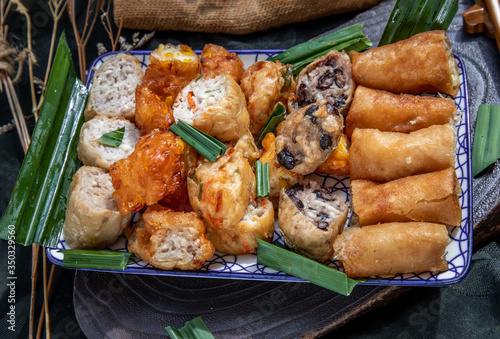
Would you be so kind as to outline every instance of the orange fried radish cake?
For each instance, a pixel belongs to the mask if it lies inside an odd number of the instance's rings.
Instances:
[[[297,173],[306,175],[315,171],[317,167],[323,163],[338,146],[342,134],[343,126],[343,118],[332,104],[325,99],[317,103],[304,107],[297,111],[292,112],[285,120],[282,130],[282,134],[276,137],[276,149],[278,162],[287,169]]]
[[[173,99],[167,100],[163,100],[160,96],[144,85],[138,85],[135,92],[136,109],[135,123],[140,130],[142,135],[144,135],[156,128],[169,128],[174,122],[172,109]]]
[[[119,211],[117,202],[113,196],[113,188],[110,175],[103,169],[96,167],[86,166],[82,166],[75,174],[68,193],[68,201],[63,232],[66,243],[70,248],[87,249],[101,249],[113,244],[122,233],[131,220],[131,213],[121,215]]]
[[[253,134],[257,136],[268,119],[277,103],[281,102],[286,106],[288,96],[289,96],[293,79],[291,65],[284,65],[278,61],[274,62],[266,61],[257,61],[248,68],[243,74],[240,86],[244,93],[247,101],[247,106],[250,117],[250,129]]]
[[[229,229],[220,229],[212,227],[208,228],[210,238],[218,251],[227,254],[237,255],[253,253],[257,253],[258,244],[255,238],[258,238],[268,242],[271,242],[274,232],[274,210],[273,205],[270,200],[263,198],[257,198],[256,201],[250,202],[243,217],[239,222]]]
[[[201,54],[201,73],[211,77],[224,73],[228,74],[239,84],[245,67],[242,61],[234,52],[230,52],[221,46],[210,44],[206,44]]]
[[[140,62],[136,57],[124,53],[120,53],[115,56],[107,59],[103,62],[94,74],[93,80],[85,113],[85,119],[88,120],[97,115],[116,116],[121,116],[129,120],[134,121],[135,111],[135,98],[134,94],[136,86],[141,83],[143,76],[143,71]]]
[[[170,97],[174,99],[181,89],[199,74],[199,57],[189,46],[183,45],[176,46],[171,44],[161,44],[149,55],[150,64],[146,69],[142,84],[150,89],[158,95],[164,100]]]
[[[206,223],[209,230],[212,229],[229,229],[238,224],[245,214],[250,201],[256,199],[255,175],[250,165],[241,152],[233,149],[228,149],[225,155],[219,158],[213,163],[205,159],[201,160],[193,175],[187,178],[188,193],[191,205],[194,211],[198,212]]]
[[[203,75],[190,82],[179,94],[176,99],[173,108],[173,114],[176,121],[181,120],[224,142],[233,140],[238,138],[248,130],[249,126],[249,115],[246,106],[245,96],[239,86],[229,74],[222,74],[214,77],[210,77]]]
[[[147,208],[141,218],[133,228],[127,228],[126,233],[128,241],[128,249],[139,257],[144,261],[158,268],[167,270],[176,269],[186,270],[200,268],[202,264],[213,256],[214,252],[214,247],[205,231],[205,225],[199,216],[195,213],[176,212],[164,207],[158,205],[154,205]]]
[[[333,251],[333,241],[341,232],[347,220],[348,207],[344,200],[323,188],[315,181],[305,179],[303,185],[294,185],[290,189],[281,191],[278,219],[279,230],[282,235],[286,245],[298,253],[315,260],[322,262],[332,259]]]
[[[302,183],[303,175],[292,172],[279,164],[275,148],[275,137],[273,133],[268,133],[261,142],[264,150],[259,160],[263,163],[269,163],[269,173],[270,189],[269,198],[273,203],[277,211],[278,205],[280,195],[280,191],[284,188],[287,189],[297,183]]]
[[[150,64],[147,68],[142,83],[137,87],[135,92],[136,106],[136,122],[143,135],[148,133],[155,128],[169,128],[174,122],[172,108],[173,102],[180,91],[193,79],[198,75],[199,69],[199,58],[190,47],[183,45],[174,46],[173,44],[161,45],[150,54]]]
[[[139,138],[139,131],[135,125],[126,119],[119,117],[114,117],[98,116],[84,123],[81,129],[78,147],[78,156],[84,165],[101,167],[106,170],[110,170],[110,165],[119,160],[127,157],[132,153]],[[100,139],[104,134],[118,130],[124,128],[123,138],[120,145],[116,147],[102,143]]]
[[[187,177],[189,166],[188,156],[191,148],[172,132],[168,130],[163,131],[157,129],[144,136],[140,137],[134,151],[128,158],[120,160],[111,166],[110,173],[115,191],[114,196],[118,202],[119,209],[122,214],[139,211],[146,205],[152,205],[157,203],[166,196],[175,192]]]
[[[352,69],[349,57],[344,51],[340,52],[333,50],[325,55],[315,60],[301,71],[294,84],[292,91],[293,93],[288,100],[289,111],[292,112],[322,99],[328,100],[342,115],[346,115],[353,97],[355,88],[355,84],[352,77]]]

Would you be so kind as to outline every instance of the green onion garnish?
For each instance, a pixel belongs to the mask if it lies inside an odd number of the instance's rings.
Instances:
[[[260,149],[262,141],[267,134],[274,131],[275,129],[284,118],[286,114],[286,109],[284,105],[279,101],[275,106],[272,113],[267,120],[259,134],[257,142],[257,145]]]
[[[121,145],[123,138],[125,130],[125,126],[121,128],[104,134],[99,138],[99,140],[101,144],[110,146],[114,147],[118,147]]]
[[[472,153],[472,169],[474,177],[500,158],[500,105],[489,105],[481,104],[479,107],[475,129]]]
[[[193,319],[185,323],[185,324],[182,328],[178,329],[169,326],[165,328],[170,338],[175,339],[215,339],[214,337],[200,316]]]
[[[378,46],[380,46],[406,39],[418,33],[431,30],[442,30],[446,31],[451,23],[458,9],[458,0],[427,0],[405,1],[397,0],[390,15]]]
[[[88,93],[85,87],[76,77],[70,51],[63,32],[60,38],[48,82],[45,97],[40,110],[39,118],[33,132],[30,145],[22,165],[8,206],[0,221],[0,238],[7,239],[10,234],[15,234],[15,242],[26,246],[36,243],[46,247],[56,247],[63,226],[66,207],[67,194],[73,175],[81,164],[77,155],[77,148],[79,132],[84,120],[83,115]]]
[[[122,252],[107,250],[90,250],[69,249],[57,251],[64,254],[62,265],[63,267],[95,269],[118,270],[124,270],[131,254],[130,252]]]
[[[320,263],[266,242],[256,238],[258,243],[257,260],[258,263],[269,267],[295,276],[343,295],[349,296],[356,284],[366,280],[348,278],[344,273]]]
[[[201,155],[209,160],[209,161],[214,162],[219,155],[224,155],[227,149],[226,145],[220,141],[181,120],[180,119],[177,123],[170,126],[170,130],[174,133],[180,137],[189,145],[198,151]]]
[[[361,51],[373,45],[372,43],[363,33],[363,23],[359,23],[319,37],[297,45],[288,49],[284,52],[269,59],[269,61],[274,61],[278,60],[285,64],[291,64],[294,70],[294,74],[297,74],[300,69],[313,60],[328,53],[331,50],[352,50]]]
[[[266,197],[269,195],[270,191],[269,168],[269,163],[264,163],[264,164],[259,160],[257,160],[255,166],[256,164],[256,171],[257,193],[257,197]]]

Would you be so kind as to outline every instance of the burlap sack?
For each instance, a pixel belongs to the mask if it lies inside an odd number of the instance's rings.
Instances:
[[[122,18],[124,28],[154,30],[176,30],[198,32],[245,34],[293,23],[305,21],[335,14],[366,9],[380,2],[382,0],[313,0],[307,1],[293,0],[158,0],[114,0],[114,12],[115,22],[118,26]]]

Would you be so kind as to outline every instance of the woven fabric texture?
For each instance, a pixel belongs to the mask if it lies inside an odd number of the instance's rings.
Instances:
[[[345,13],[370,8],[382,0],[317,0],[309,1],[293,0],[289,1],[285,0],[114,0],[114,14],[115,22],[118,27],[123,19],[123,28],[153,30],[167,30],[216,33],[226,33],[238,35],[246,34],[292,23],[301,22],[340,13]]]

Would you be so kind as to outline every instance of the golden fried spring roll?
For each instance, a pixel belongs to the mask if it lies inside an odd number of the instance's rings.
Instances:
[[[449,168],[441,171],[406,177],[382,184],[369,180],[351,180],[352,200],[353,211],[359,216],[359,226],[390,222],[421,221],[438,223],[455,226],[460,226],[462,216],[461,207],[459,199],[460,187],[454,168]]]
[[[428,93],[441,92],[455,96],[459,90],[460,82],[457,64],[452,53],[450,42],[444,31],[430,31],[417,34],[407,39],[391,44],[370,49],[361,53],[353,51],[349,53],[352,60],[352,73],[356,84],[372,88],[381,89],[397,93],[419,93],[424,92]]]
[[[366,179],[381,182],[385,182],[411,175],[427,173],[442,170],[455,165],[455,129],[450,123],[443,125],[434,125],[408,134],[395,132],[384,132],[374,129],[355,129],[352,135],[349,163],[351,180],[360,179]]]
[[[419,273],[429,271],[435,273],[448,270],[448,265],[444,258],[446,247],[449,241],[447,227],[441,224],[418,222],[409,222],[407,223],[389,223],[370,226],[348,228],[335,239],[334,246],[336,258],[340,260],[347,276],[352,277],[385,276],[400,273]]]
[[[433,125],[439,125],[452,122],[458,112],[453,99],[447,98],[441,98],[426,96],[417,96],[406,94],[396,94],[386,91],[373,89],[362,86],[358,86],[355,92],[354,99],[351,105],[346,120],[346,133],[350,139],[355,128],[375,128],[382,131],[387,131],[408,133],[414,131]]]

